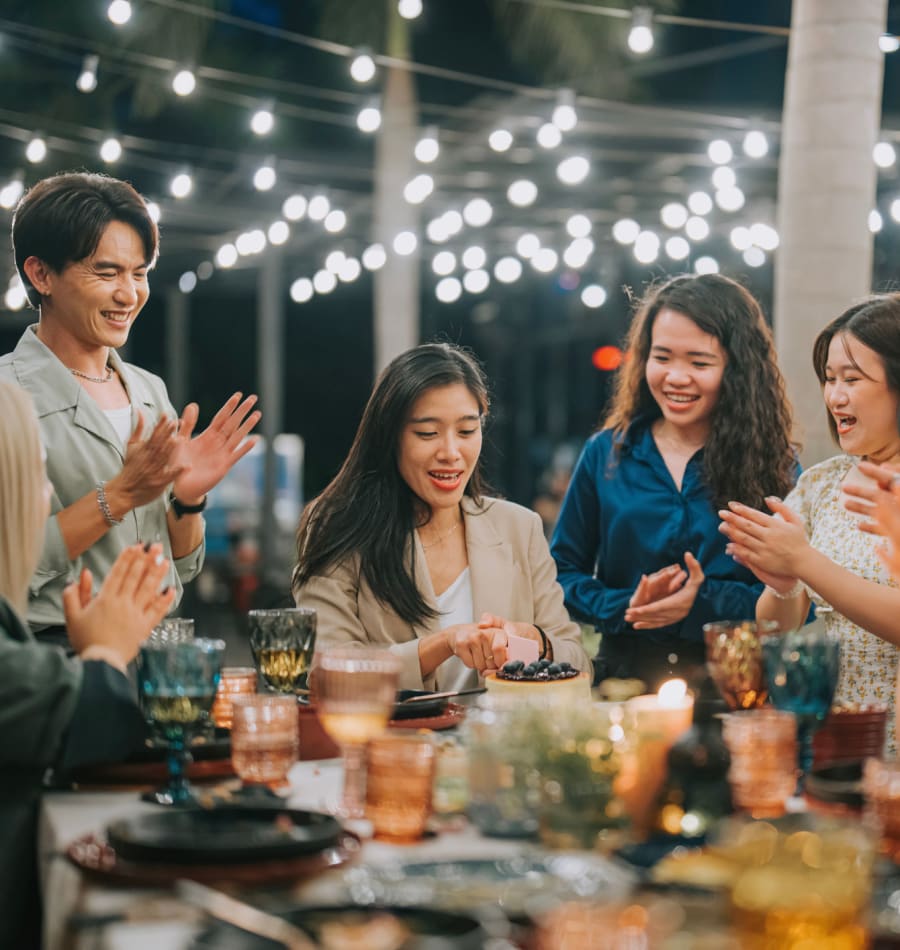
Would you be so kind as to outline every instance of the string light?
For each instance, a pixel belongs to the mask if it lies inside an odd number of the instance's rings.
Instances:
[[[649,52],[654,46],[654,37],[652,28],[653,16],[652,10],[645,6],[635,6],[632,13],[632,19],[627,42],[630,50],[635,54],[643,55]]]
[[[180,291],[185,294],[191,293],[197,287],[197,275],[192,271],[187,271],[182,274],[178,281],[178,286]]]
[[[469,270],[478,270],[484,267],[487,259],[486,251],[481,246],[474,245],[465,249],[461,257],[463,267]]]
[[[267,231],[267,236],[270,243],[276,246],[283,245],[289,239],[290,233],[290,229],[287,223],[281,220],[277,220],[271,223]]]
[[[203,261],[197,265],[196,271],[197,275],[200,280],[207,280],[214,274],[214,265],[208,261]]]
[[[493,215],[493,209],[490,203],[484,198],[473,198],[464,206],[462,214],[464,221],[472,227],[482,227],[489,223]]]
[[[306,215],[307,209],[307,201],[305,197],[299,194],[293,194],[284,201],[282,208],[282,214],[290,221],[296,221],[300,220]]]
[[[347,219],[345,212],[339,209],[332,209],[325,217],[323,221],[323,227],[330,233],[338,233],[346,227]]]
[[[274,115],[271,106],[261,106],[252,114],[250,122],[250,127],[254,134],[258,136],[264,136],[269,134],[272,130],[274,126]]]
[[[147,201],[146,205],[148,213],[153,221],[158,224],[161,217],[161,210],[159,204],[154,201]]]
[[[525,233],[519,237],[516,243],[516,253],[524,259],[530,259],[540,248],[540,242],[538,236],[532,233]]]
[[[437,283],[435,291],[437,299],[443,303],[452,303],[460,298],[462,291],[462,284],[456,277],[445,277]]]
[[[405,19],[416,19],[421,15],[423,8],[421,0],[398,0],[397,8],[399,15]]]
[[[900,48],[900,37],[889,33],[884,33],[879,38],[879,48],[883,53],[887,54],[895,52]]]
[[[715,169],[711,176],[711,181],[714,187],[719,190],[735,187],[737,180],[736,174],[733,169],[724,165]]]
[[[122,156],[122,147],[118,140],[113,137],[109,137],[102,143],[99,151],[101,159],[107,163],[114,163]]]
[[[507,129],[499,128],[491,132],[488,138],[489,145],[492,150],[499,153],[505,152],[513,145],[513,136]]]
[[[393,248],[396,253],[401,256],[408,256],[414,253],[418,246],[418,241],[416,236],[412,231],[404,230],[397,234],[392,243]]]
[[[590,170],[590,164],[586,158],[579,155],[575,155],[561,161],[558,165],[556,170],[557,176],[562,183],[568,185],[576,185],[581,183],[587,176]]]
[[[873,159],[878,167],[884,169],[891,167],[896,163],[896,151],[894,147],[891,143],[882,141],[877,143],[873,149]]]
[[[196,87],[196,78],[193,72],[188,69],[182,69],[175,74],[172,80],[172,89],[179,97],[186,97],[192,94]]]
[[[346,259],[346,255],[344,251],[337,249],[329,253],[326,257],[324,263],[325,269],[337,274]]]
[[[726,165],[733,157],[733,149],[729,142],[723,139],[714,139],[709,145],[707,149],[707,153],[710,159],[714,164],[721,165]]]
[[[231,243],[225,243],[217,251],[215,257],[215,262],[218,267],[224,269],[232,268],[238,259],[238,252],[236,247]]]
[[[27,160],[33,164],[40,163],[46,157],[47,151],[46,141],[39,135],[32,138],[26,147],[25,153]]]
[[[673,260],[679,261],[687,258],[690,253],[690,244],[686,239],[679,236],[674,236],[667,239],[665,243],[665,249],[667,256]]]
[[[704,218],[697,216],[690,216],[685,224],[685,232],[690,239],[694,241],[700,241],[704,240],[709,236],[710,230],[709,224]]]
[[[544,123],[538,130],[536,134],[536,141],[541,147],[549,150],[558,146],[562,140],[562,134],[559,128],[553,123]]]
[[[732,229],[729,236],[730,242],[735,249],[742,252],[752,246],[753,241],[748,227],[744,226],[737,226]]]
[[[376,271],[382,268],[386,262],[387,255],[383,246],[379,243],[375,243],[366,248],[362,255],[362,263],[365,268],[370,271]]]
[[[193,191],[193,181],[191,175],[186,172],[180,172],[174,176],[170,182],[169,189],[171,194],[178,199],[184,199]]]
[[[457,263],[455,254],[449,251],[441,251],[436,254],[432,260],[432,269],[436,275],[446,276],[452,273],[456,268]]]
[[[688,207],[693,214],[698,215],[706,215],[713,209],[713,202],[709,194],[703,191],[694,191],[688,198]]]
[[[774,251],[779,246],[780,240],[777,231],[771,226],[764,223],[754,223],[749,227],[750,236],[753,244],[766,251]]]
[[[356,119],[357,127],[363,132],[369,134],[373,133],[379,129],[382,118],[380,109],[377,100],[370,100],[367,104],[362,107],[359,112]]]
[[[868,228],[871,233],[876,234],[882,230],[883,224],[883,217],[877,209],[874,209],[869,213],[867,222]]]
[[[357,279],[361,273],[361,266],[359,261],[354,257],[347,257],[339,269],[337,275],[340,281],[344,283],[351,283]]]
[[[530,262],[533,268],[539,272],[544,273],[552,272],[557,266],[559,261],[559,256],[553,249],[542,247],[531,257]]]
[[[719,265],[717,260],[710,256],[701,256],[695,261],[694,270],[698,275],[719,273]]]
[[[557,96],[557,102],[552,115],[552,122],[561,132],[568,132],[575,128],[577,121],[577,114],[575,108],[575,99],[574,92],[570,89],[561,89]]]
[[[766,135],[761,130],[750,130],[745,135],[742,145],[744,153],[749,157],[756,159],[762,158],[768,153],[769,145]]]
[[[307,205],[306,213],[310,220],[315,221],[323,221],[330,210],[330,201],[325,195],[317,194],[310,199]]]
[[[527,207],[534,203],[538,195],[538,189],[535,183],[526,179],[521,179],[511,183],[507,190],[507,197],[509,202],[513,205],[519,207]]]
[[[660,212],[660,217],[663,224],[670,229],[677,229],[684,226],[688,217],[688,211],[686,207],[680,203],[676,202],[671,202],[663,206]]]
[[[567,219],[566,226],[567,233],[574,238],[582,238],[586,237],[591,233],[592,227],[590,219],[585,214],[574,214]]]
[[[0,191],[0,207],[9,210],[15,206],[24,192],[24,184],[21,177],[13,177]]]
[[[107,17],[115,26],[121,26],[127,23],[131,19],[132,13],[131,3],[126,0],[112,0],[107,9]]]
[[[639,224],[631,218],[624,218],[615,222],[612,231],[613,238],[619,243],[625,245],[633,244],[637,238],[641,230]]]
[[[900,223],[900,198],[893,200],[890,206],[890,214],[892,219],[896,222]]]
[[[760,247],[752,246],[744,251],[742,256],[744,261],[748,266],[756,268],[763,266],[766,261],[766,256],[764,251]]]
[[[83,93],[87,94],[93,92],[97,87],[98,82],[97,73],[99,62],[99,57],[94,54],[88,54],[84,56],[80,73],[76,81],[76,88]]]
[[[648,230],[644,230],[639,233],[634,242],[633,251],[635,258],[641,263],[648,264],[654,262],[658,257],[660,245],[660,239],[656,233]]]
[[[414,147],[414,155],[417,161],[426,164],[434,162],[438,157],[440,152],[440,148],[438,140],[438,129],[434,126],[430,126],[426,128]]]
[[[574,239],[565,250],[563,256],[564,263],[569,267],[576,270],[584,267],[594,250],[594,244],[592,240],[584,237]]]
[[[376,73],[376,64],[369,51],[365,48],[358,50],[351,63],[350,68],[350,75],[357,82],[361,84],[367,83],[373,79]]]
[[[595,284],[588,284],[582,289],[581,296],[582,303],[591,309],[595,309],[603,306],[607,299],[607,292],[602,286]]]
[[[276,183],[277,179],[277,174],[274,165],[274,159],[270,157],[266,159],[262,165],[255,170],[253,177],[253,185],[256,190],[264,192],[272,189]]]
[[[25,306],[27,298],[25,289],[17,275],[15,275],[12,280],[4,296],[4,303],[7,309],[15,311],[21,309]]]
[[[421,174],[416,176],[405,185],[403,193],[405,199],[408,203],[416,205],[425,201],[432,193],[434,189],[434,180],[429,174]]]
[[[489,285],[490,281],[489,274],[484,269],[473,269],[466,272],[462,279],[463,287],[470,293],[476,294],[484,292]]]
[[[264,232],[258,228],[253,230],[241,233],[235,240],[235,246],[238,253],[242,256],[250,256],[260,253],[265,249],[266,243],[266,238]]]
[[[715,201],[719,208],[727,212],[734,212],[739,210],[744,206],[745,200],[745,196],[742,190],[736,186],[731,188],[720,189],[715,194]]]
[[[494,275],[497,280],[502,283],[509,284],[513,283],[521,277],[522,271],[522,263],[516,258],[507,256],[500,259],[496,262],[494,269]]]
[[[313,278],[313,285],[315,292],[324,295],[331,293],[337,285],[337,279],[336,275],[325,269],[317,271]]]
[[[292,282],[289,292],[292,300],[297,303],[304,303],[309,301],[314,295],[314,289],[312,281],[307,278],[299,278]]]

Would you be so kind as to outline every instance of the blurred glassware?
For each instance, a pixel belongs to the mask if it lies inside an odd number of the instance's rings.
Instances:
[[[730,709],[748,709],[762,706],[768,696],[759,636],[774,634],[780,629],[776,621],[722,620],[702,625],[707,653],[707,668]]]
[[[182,642],[193,639],[195,635],[195,623],[193,619],[180,617],[169,617],[160,622],[152,631],[148,642],[155,643]]]
[[[210,711],[214,701],[225,650],[225,641],[198,638],[181,641],[144,642],[137,657],[138,690],[141,707],[156,742],[167,748],[168,784],[163,788],[145,795],[146,800],[167,805],[182,805],[195,800],[184,772],[190,759],[189,746],[192,739],[204,731],[210,720]]]
[[[469,819],[484,835],[500,837],[534,837],[538,833],[541,793],[541,783],[538,769],[539,747],[535,740],[532,721],[534,713],[514,704],[496,701],[493,697],[485,696],[468,709],[461,731],[468,758],[469,801],[466,809]]]
[[[232,729],[232,702],[235,697],[243,695],[254,695],[257,691],[257,672],[255,668],[247,667],[224,667],[221,672],[215,700],[211,711],[211,715],[216,727],[224,729]]]
[[[316,611],[312,608],[295,607],[261,610],[248,611],[249,639],[256,666],[269,689],[277,693],[301,693],[306,691],[308,673],[314,653],[316,637]]]
[[[735,806],[747,811],[755,818],[772,818],[784,814],[787,801],[796,788],[797,762],[797,721],[792,713],[765,707],[760,709],[732,713],[723,717],[723,737],[731,757],[731,764],[728,774]]]
[[[232,762],[235,772],[246,786],[265,786],[275,791],[286,788],[288,771],[298,759],[299,747],[298,712],[296,699],[292,696],[242,695],[233,698],[233,720],[231,740]]]
[[[888,709],[887,704],[864,704],[857,706],[833,706],[820,729],[813,735],[814,768],[819,768],[834,764],[857,761],[872,757],[877,759],[883,755],[887,723]]]
[[[761,641],[764,663],[770,698],[775,708],[791,712],[796,716],[799,750],[800,786],[812,767],[813,759],[812,735],[823,724],[831,708],[838,680],[840,661],[840,643],[838,634],[815,625],[774,636],[762,636]]]
[[[344,787],[338,814],[347,818],[364,818],[365,758],[365,744],[385,730],[394,706],[400,670],[400,660],[388,651],[363,646],[359,647],[335,647],[316,654],[314,673],[317,714],[325,730],[341,748],[344,766]]]
[[[396,730],[371,740],[368,747],[366,785],[366,817],[372,822],[375,838],[400,843],[413,843],[423,836],[432,808],[436,755],[435,743],[428,733]]]
[[[771,822],[732,818],[720,823],[716,848],[725,852],[738,866],[730,892],[730,911],[733,929],[740,947],[803,950],[814,947],[847,950],[863,950],[870,945],[867,920],[872,884],[872,870],[875,854],[875,838],[868,827],[857,819],[844,819],[808,813],[786,816]]]
[[[869,757],[864,763],[862,787],[865,801],[865,814],[876,826],[880,835],[880,850],[892,860],[896,862],[900,857],[900,763],[894,760],[888,761]]]

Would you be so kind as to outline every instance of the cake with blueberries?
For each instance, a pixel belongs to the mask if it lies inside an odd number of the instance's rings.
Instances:
[[[485,674],[485,684],[489,694],[532,698],[570,696],[586,699],[590,698],[590,678],[587,673],[580,672],[567,662],[554,662],[547,659],[542,659],[527,664],[520,660],[509,661],[497,672]]]

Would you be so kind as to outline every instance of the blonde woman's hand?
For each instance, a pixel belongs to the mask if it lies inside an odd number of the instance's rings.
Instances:
[[[136,655],[140,645],[171,608],[176,593],[170,587],[160,592],[160,585],[168,570],[169,562],[162,554],[162,544],[148,546],[132,545],[121,552],[96,595],[92,595],[92,574],[87,569],[83,570],[78,582],[68,585],[63,592],[63,604],[68,634],[74,650],[86,658],[102,658],[121,669]]]
[[[692,553],[686,552],[684,557],[687,573],[683,585],[673,593],[642,606],[629,606],[625,613],[625,620],[636,629],[654,629],[680,622],[690,611],[705,577],[699,562]]]

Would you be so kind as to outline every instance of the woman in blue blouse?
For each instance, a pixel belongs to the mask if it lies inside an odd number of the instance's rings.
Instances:
[[[705,660],[701,625],[717,618],[752,618],[762,585],[726,553],[717,513],[723,502],[736,499],[761,508],[767,495],[783,496],[796,479],[796,464],[791,442],[791,414],[770,331],[756,300],[744,287],[721,275],[679,276],[650,291],[639,307],[628,337],[626,360],[618,377],[612,405],[601,430],[588,441],[577,464],[561,510],[551,548],[570,613],[600,629],[603,637],[595,664],[596,677],[638,677],[653,689],[670,674],[688,675]]]

